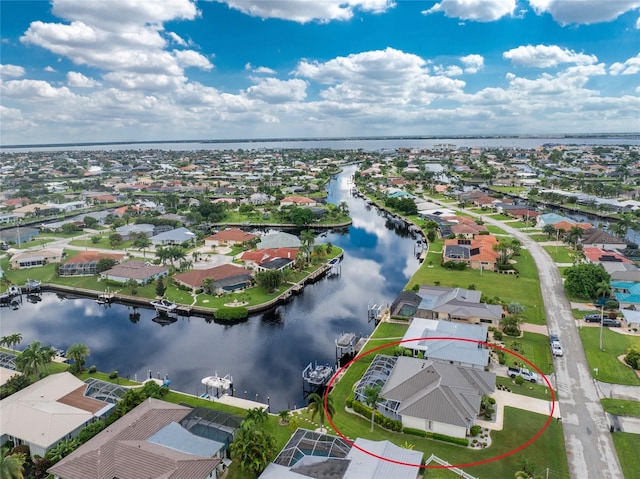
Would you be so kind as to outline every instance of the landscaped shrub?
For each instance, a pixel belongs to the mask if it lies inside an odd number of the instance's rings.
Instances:
[[[228,321],[239,320],[244,319],[248,317],[249,313],[248,309],[244,307],[222,307],[215,311],[214,315],[215,319]]]
[[[351,393],[346,400],[346,405],[348,408],[352,408],[353,406],[354,396],[353,398],[353,393]]]
[[[466,269],[467,266],[465,262],[457,261],[447,261],[442,263],[442,266],[447,269],[456,270],[462,270]]]
[[[87,442],[90,439],[106,428],[106,422],[102,421],[97,421],[91,424],[90,424],[84,428],[80,431],[77,437],[80,442],[83,443]]]
[[[112,379],[116,379],[118,376],[118,372],[115,370],[113,371],[109,374],[109,378]]]
[[[425,437],[427,436],[427,432],[422,430],[411,428],[406,428],[406,427],[402,429],[402,432],[406,434],[413,435],[421,437]]]
[[[500,331],[495,330],[493,334],[494,340],[498,341],[502,341],[503,339],[503,333]]]
[[[478,436],[482,430],[481,426],[477,425],[475,425],[470,428],[470,435],[473,436]]]
[[[627,350],[627,353],[624,359],[627,364],[631,367],[636,370],[640,370],[640,349],[636,348],[631,348]]]
[[[394,431],[398,431],[402,430],[402,426],[400,421],[394,420],[387,417],[375,410],[374,417],[374,422],[378,424],[384,428]],[[370,419],[372,409],[356,400],[352,400],[352,407],[355,412],[364,416]]]
[[[96,372],[97,372],[97,368],[96,365],[92,365],[88,370],[89,373],[92,374]]]

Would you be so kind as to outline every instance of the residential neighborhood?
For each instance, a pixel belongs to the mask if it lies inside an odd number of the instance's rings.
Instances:
[[[29,282],[46,292],[84,294],[103,304],[124,302],[157,309],[154,321],[173,328],[176,311],[232,324],[276,305],[286,304],[324,275],[340,275],[337,265],[346,251],[324,238],[345,231],[353,222],[347,201],[329,202],[325,186],[349,168],[347,195],[384,216],[388,228],[406,228],[418,266],[404,287],[384,305],[368,307],[376,328],[359,346],[358,352],[371,351],[382,337],[398,342],[347,368],[330,390],[306,395],[307,406],[272,412],[266,404],[225,393],[188,398],[159,377],[122,387],[107,379],[80,379],[69,372],[54,371],[1,400],[0,405],[18,419],[22,402],[39,393],[50,402],[41,407],[52,414],[68,402],[84,412],[58,436],[38,442],[26,422],[2,422],[3,442],[29,446],[30,453],[50,459],[49,472],[62,479],[80,477],[90,468],[99,477],[143,471],[159,463],[164,475],[189,470],[193,477],[311,477],[331,468],[343,478],[380,477],[367,471],[389,467],[397,477],[418,477],[420,469],[379,463],[340,438],[343,427],[358,445],[383,452],[385,458],[418,465],[444,464],[471,477],[486,477],[490,468],[459,468],[455,465],[472,462],[476,451],[507,452],[501,431],[536,434],[529,424],[556,418],[545,426],[547,442],[566,445],[566,417],[573,393],[563,386],[569,362],[583,347],[598,388],[640,387],[631,362],[640,341],[638,250],[631,234],[637,227],[633,195],[637,194],[633,175],[614,176],[611,169],[589,169],[598,179],[619,185],[616,201],[584,183],[560,181],[563,163],[585,154],[594,162],[624,163],[630,169],[639,152],[629,147],[537,148],[533,150],[462,148],[449,144],[440,148],[369,152],[302,151],[188,152],[67,152],[47,158],[33,154],[3,154],[6,222],[0,232],[4,248],[2,263],[4,305],[15,311],[25,307],[9,291]],[[602,434],[633,443],[640,431],[636,417],[618,413],[621,406],[634,407],[627,393],[614,393],[613,404],[594,399],[608,425]],[[564,456],[528,464],[524,455],[499,464],[500,473],[549,467],[568,478],[570,465]],[[28,174],[35,162],[76,165],[74,173],[42,178]],[[17,349],[2,350],[7,381],[26,368]],[[255,470],[239,445],[264,439],[264,458]],[[547,305],[561,296],[571,320],[560,323]],[[561,291],[547,292],[544,274],[562,274]],[[101,456],[118,458],[98,473],[96,464]],[[130,392],[132,408],[121,414],[116,408]],[[56,451],[73,440],[74,450],[62,460]],[[510,374],[511,370],[533,371],[534,382]],[[163,390],[161,398],[142,393],[157,386]],[[149,426],[132,436],[132,426],[149,422]],[[3,330],[3,344],[16,346]],[[180,405],[164,401],[180,394]]]

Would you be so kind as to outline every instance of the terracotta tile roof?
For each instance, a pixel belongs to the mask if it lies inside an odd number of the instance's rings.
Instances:
[[[286,202],[300,204],[314,204],[317,202],[316,201],[305,197],[299,196],[289,196],[282,199],[280,203]]]
[[[63,264],[87,263],[95,260],[99,260],[103,258],[109,258],[117,260],[122,260],[125,256],[124,254],[109,253],[105,253],[94,251],[88,250],[90,251],[84,251],[77,254],[68,260]]]
[[[174,279],[189,286],[198,288],[202,286],[204,280],[210,278],[215,281],[219,281],[223,279],[241,275],[252,275],[251,271],[244,268],[228,264],[202,270],[195,270],[175,275]]]
[[[257,236],[243,231],[237,228],[230,228],[218,232],[206,238],[206,240],[230,241],[243,242],[247,242],[257,238]]]
[[[295,259],[299,251],[299,248],[286,248],[271,248],[245,252],[240,256],[241,260],[254,262],[258,264],[278,258]]]

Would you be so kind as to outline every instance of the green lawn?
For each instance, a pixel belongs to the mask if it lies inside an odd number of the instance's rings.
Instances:
[[[600,328],[581,327],[579,330],[583,345],[590,367],[592,375],[597,379],[604,382],[629,385],[640,385],[640,380],[633,370],[618,360],[617,357],[625,353],[630,346],[640,347],[640,337],[620,334],[611,331],[607,328],[603,328],[603,351],[599,351],[599,342]],[[594,368],[599,369],[596,376]]]
[[[532,226],[531,225],[522,221],[509,221],[507,224],[513,228],[522,229],[530,228]]]
[[[549,239],[548,235],[541,233],[533,233],[529,235],[531,238],[537,242],[544,242],[549,241]]]
[[[536,324],[545,324],[544,310],[537,269],[529,252],[523,249],[520,255],[515,257],[517,267],[520,273],[518,278],[512,275],[504,275],[493,272],[474,270],[468,268],[462,271],[449,270],[440,266],[442,254],[443,240],[439,240],[430,244],[429,251],[426,259],[408,283],[405,289],[410,289],[414,284],[433,285],[437,280],[441,286],[467,288],[472,284],[485,295],[490,298],[498,297],[503,303],[518,302],[526,308],[524,313],[527,321]]]
[[[497,226],[491,225],[485,225],[490,233],[500,235],[506,235],[507,233],[506,231],[501,228]]]
[[[603,398],[601,401],[605,411],[615,415],[626,416],[631,416],[640,417],[640,401],[635,401],[618,399],[610,398]]]
[[[511,392],[517,394],[539,399],[551,401],[551,395],[549,389],[543,381],[536,384],[526,382],[521,385],[517,385],[513,379],[505,377],[499,376],[496,379],[496,384],[509,387]],[[556,401],[557,399],[557,393],[556,395]]]
[[[498,213],[495,214],[487,214],[486,216],[489,218],[496,220],[502,221],[514,219],[509,216],[504,214]]]
[[[549,374],[553,372],[553,365],[548,337],[544,335],[528,332],[524,332],[522,338],[511,338],[505,335],[504,337],[505,347],[515,352],[530,361],[540,369],[545,374]],[[508,365],[512,365],[514,361],[521,362],[517,357],[510,355],[506,357]]]
[[[615,432],[612,436],[617,453],[623,472],[625,478],[628,479],[636,478],[638,473],[640,470],[640,454],[638,454],[638,447],[640,443],[640,435],[636,434],[620,432]]]
[[[78,247],[95,248],[100,249],[123,250],[126,248],[131,248],[133,245],[133,240],[123,241],[119,243],[112,247],[107,234],[100,237],[100,242],[94,243],[90,238],[84,239],[74,240],[70,242],[70,245]]]
[[[543,246],[543,247],[556,263],[574,263],[574,256],[575,252],[571,249],[564,246]]]
[[[44,245],[51,242],[53,242],[56,240],[53,238],[40,238],[36,239],[32,239],[31,241],[25,242],[21,242],[20,246],[16,245],[11,246],[14,248],[23,249],[30,248],[41,245]]]
[[[98,379],[102,381],[120,385],[125,386],[140,386],[143,384],[125,378],[119,377],[112,379],[109,377],[109,373],[106,373],[98,371],[94,373],[90,373],[85,368],[85,372],[76,376],[83,381],[85,381],[90,378]],[[87,359],[90,357],[88,355]]]
[[[336,412],[333,418],[334,422],[346,436],[351,438],[362,437],[374,440],[388,439],[398,445],[402,445],[406,442],[414,445],[416,450],[424,451],[426,458],[432,453],[453,464],[469,463],[497,456],[511,450],[534,436],[547,420],[545,416],[510,408],[505,408],[505,423],[507,427],[502,431],[492,433],[493,446],[482,450],[472,450],[438,441],[387,431],[376,426],[373,433],[370,432],[370,423],[367,419],[346,412],[343,407],[354,384],[362,375],[373,358],[372,354],[352,364],[332,393],[336,407]],[[565,449],[561,426],[553,421],[542,436],[522,451],[500,460],[479,466],[464,468],[466,472],[481,477],[512,477],[519,468],[519,462],[523,456],[535,463],[537,471],[544,471],[548,467],[556,473],[553,477],[569,477],[565,454],[555,453]],[[365,351],[371,350],[385,341],[392,343],[393,339],[375,340],[377,338],[396,338],[402,336],[407,326],[394,324],[383,323],[378,326],[372,337],[375,341],[368,341]],[[388,350],[377,353],[391,352]]]
[[[58,239],[69,238],[71,238],[83,235],[85,233],[82,231],[76,231],[71,233],[55,232],[44,232],[40,233],[39,237],[46,237]]]

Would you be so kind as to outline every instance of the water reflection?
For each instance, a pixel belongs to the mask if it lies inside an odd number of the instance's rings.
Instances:
[[[273,411],[303,405],[301,372],[310,361],[332,364],[335,360],[335,339],[344,331],[367,335],[373,327],[367,321],[367,302],[390,303],[418,266],[413,249],[415,241],[398,226],[389,229],[386,225],[387,219],[374,210],[368,210],[364,201],[351,197],[349,179],[356,167],[351,167],[330,184],[329,199],[333,202],[347,201],[354,223],[346,232],[331,232],[319,241],[327,241],[344,249],[346,254],[340,265],[339,273],[310,285],[290,302],[270,312],[236,324],[221,323],[196,317],[177,317],[176,321],[164,327],[154,322],[155,311],[116,304],[106,308],[88,299],[78,299],[43,293],[41,302],[33,304],[25,301],[18,312],[4,308],[1,314],[2,335],[20,332],[23,336],[22,348],[36,339],[64,350],[75,342],[86,343],[92,352],[86,361],[105,371],[117,370],[122,377],[145,378],[149,369],[163,376],[168,373],[174,388],[192,394],[205,393],[199,380],[216,372],[233,375],[237,395],[250,397],[265,401],[268,395]]]

